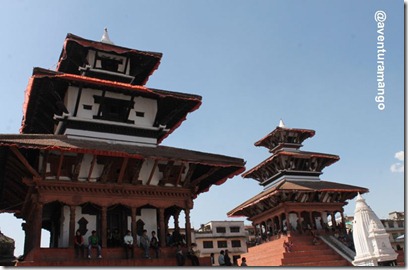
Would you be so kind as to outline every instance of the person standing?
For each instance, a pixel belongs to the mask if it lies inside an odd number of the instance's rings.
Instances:
[[[133,237],[130,230],[127,230],[127,234],[124,237],[124,244],[126,255],[126,259],[133,258],[134,258],[134,244]]]
[[[246,258],[244,257],[242,257],[241,261],[241,265],[239,266],[248,266],[246,262]]]
[[[176,247],[177,247],[176,250],[176,256],[177,266],[184,266],[185,262],[185,259],[182,248],[180,244],[177,244]]]
[[[93,230],[91,236],[89,236],[88,241],[88,257],[90,260],[91,256],[91,249],[93,248],[97,248],[98,258],[102,258],[101,251],[101,247],[99,243],[99,238],[96,234],[96,232],[97,231]]]
[[[190,248],[189,251],[189,257],[191,261],[193,267],[194,266],[198,266],[200,265],[199,260],[200,254],[200,250],[198,248],[196,243],[192,243]]]
[[[150,240],[147,234],[147,230],[143,230],[143,233],[141,237],[140,238],[140,244],[144,251],[144,258],[150,258],[149,254]]]
[[[222,250],[221,249],[220,254],[218,258],[218,262],[220,266],[225,266],[225,263],[224,250]]]
[[[225,266],[232,266],[232,264],[231,259],[229,255],[229,251],[226,249],[224,255]]]
[[[215,263],[215,256],[214,258],[215,254],[213,253],[211,253],[210,256],[211,261],[211,265],[212,267]]]
[[[77,230],[74,239],[74,244],[75,254],[75,258],[83,258],[84,256],[84,239],[80,231],[81,230]]]
[[[151,235],[150,245],[153,250],[154,250],[155,254],[155,258],[158,258],[159,256],[159,242],[157,237],[156,236],[156,232],[154,231],[152,231],[152,237]]]

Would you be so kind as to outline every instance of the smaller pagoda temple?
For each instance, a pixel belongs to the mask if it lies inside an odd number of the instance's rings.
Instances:
[[[241,174],[245,178],[252,178],[258,181],[264,188],[262,192],[228,212],[229,217],[246,216],[253,223],[257,235],[270,236],[293,231],[301,231],[311,229],[325,229],[329,227],[336,229],[337,224],[335,215],[339,214],[342,221],[338,224],[344,224],[343,207],[347,205],[346,201],[352,199],[359,193],[369,192],[366,188],[321,180],[320,176],[324,168],[336,162],[341,158],[336,155],[314,152],[300,151],[303,141],[314,136],[316,131],[308,129],[287,128],[281,119],[278,127],[263,138],[256,142],[254,146],[263,146],[269,149],[271,156],[253,168]]]

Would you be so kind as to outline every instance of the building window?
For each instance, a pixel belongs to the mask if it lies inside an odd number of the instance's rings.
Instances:
[[[212,249],[213,247],[213,241],[203,241],[203,248],[206,249]]]
[[[224,227],[216,227],[216,232],[219,233],[226,233],[226,228]]]
[[[220,248],[227,248],[227,241],[217,241],[217,247]]]
[[[230,232],[233,233],[239,233],[240,231],[240,227],[236,226],[232,227],[230,227]]]
[[[387,226],[387,222],[383,220],[381,220],[382,223],[385,229]]]
[[[404,221],[397,221],[397,224],[399,228],[404,228]]]
[[[89,105],[83,104],[83,109],[86,110],[92,110],[92,105]]]
[[[134,106],[134,102],[129,100],[125,100],[117,99],[101,96],[94,96],[94,102],[100,106],[98,114],[93,117],[94,119],[98,119],[118,122],[127,123],[134,123],[134,121],[128,120],[129,112]]]
[[[233,248],[236,247],[241,247],[241,241],[239,240],[233,240],[232,239],[231,244]]]
[[[390,228],[394,228],[394,222],[393,221],[389,221],[388,224],[389,229]]]

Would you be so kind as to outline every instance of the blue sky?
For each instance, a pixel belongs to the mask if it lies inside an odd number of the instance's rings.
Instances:
[[[110,38],[116,45],[164,53],[161,65],[147,83],[148,87],[201,95],[204,101],[200,109],[187,116],[187,120],[161,144],[177,147],[244,158],[248,170],[269,156],[267,149],[253,146],[255,142],[274,129],[282,117],[287,127],[314,129],[317,134],[304,142],[303,150],[340,155],[340,161],[325,169],[320,179],[365,187],[371,191],[363,197],[380,218],[386,218],[389,212],[404,210],[404,174],[399,164],[403,164],[404,136],[404,104],[403,1],[341,1],[259,0],[189,1],[185,0],[161,1],[31,1],[1,0],[0,5],[0,77],[0,133],[18,133],[21,121],[24,92],[34,66],[55,69],[66,34],[71,33],[91,40],[100,40],[104,27],[108,27]],[[199,196],[191,213],[192,226],[196,227],[211,220],[227,220],[226,212],[263,190],[255,180],[236,177]],[[377,10],[383,10],[387,16],[384,26],[385,66],[385,110],[380,111],[374,99],[377,94],[377,27],[374,15]],[[7,214],[0,214],[0,228],[3,233],[16,239],[16,256],[22,253],[23,238],[19,221]],[[353,215],[355,203],[351,200],[345,210],[346,215]]]

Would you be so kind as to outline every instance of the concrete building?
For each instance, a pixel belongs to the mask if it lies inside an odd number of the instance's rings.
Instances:
[[[222,250],[228,249],[231,259],[240,257],[240,255],[247,252],[247,246],[248,232],[245,230],[244,221],[211,221],[202,225],[200,229],[194,231],[194,238],[197,245],[201,252],[201,257],[209,257],[214,252],[214,265],[218,265],[218,256]]]
[[[389,235],[390,243],[394,250],[405,249],[405,243],[404,239],[405,231],[405,227],[404,212],[399,212],[396,211],[389,213],[388,219],[381,219],[381,221],[386,231]]]

